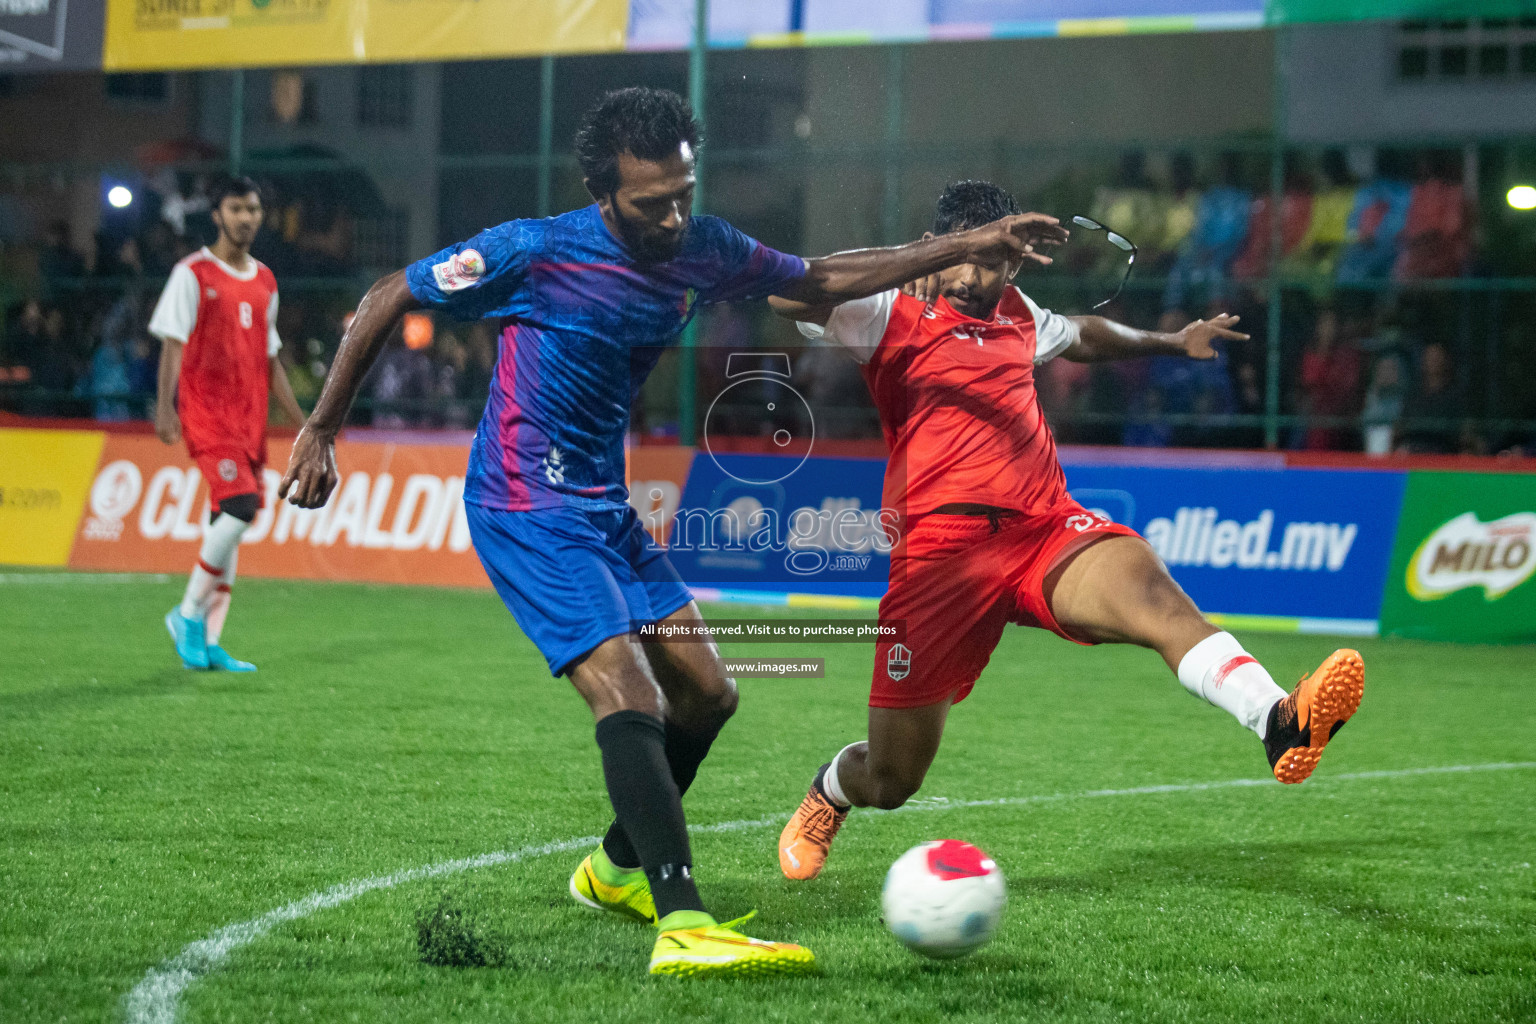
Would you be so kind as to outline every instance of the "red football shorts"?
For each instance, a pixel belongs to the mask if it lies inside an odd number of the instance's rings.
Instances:
[[[931,514],[916,519],[892,552],[891,581],[879,609],[880,623],[897,626],[899,639],[877,643],[870,706],[901,709],[933,705],[952,695],[956,703],[970,692],[1009,622],[1047,629],[1077,643],[1055,620],[1043,592],[1045,579],[1066,557],[1091,542],[1112,535],[1139,536],[1135,531],[1068,500],[1041,514],[1000,516],[995,523],[986,516]]]
[[[262,484],[264,461],[258,461],[249,453],[234,448],[213,447],[197,450],[192,456],[209,488],[210,502],[215,512],[219,511],[223,501],[237,495],[253,493],[257,495],[259,508],[264,506],[264,488]]]

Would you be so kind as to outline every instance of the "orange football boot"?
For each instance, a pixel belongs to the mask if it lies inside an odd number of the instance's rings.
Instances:
[[[1312,774],[1329,740],[1357,710],[1363,695],[1364,669],[1361,655],[1353,649],[1339,649],[1329,656],[1315,672],[1303,678],[1292,692],[1276,704],[1269,714],[1264,745],[1275,777],[1280,783],[1291,784],[1303,782]]]
[[[779,860],[782,872],[788,879],[808,880],[817,876],[825,864],[833,839],[846,819],[849,809],[836,806],[821,790],[821,781],[831,762],[821,767],[808,793],[782,832],[779,841]]]

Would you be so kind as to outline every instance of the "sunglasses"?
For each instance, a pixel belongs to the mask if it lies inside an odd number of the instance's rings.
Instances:
[[[1085,230],[1104,232],[1110,244],[1129,254],[1125,272],[1113,294],[1108,298],[1093,306],[1091,310],[1096,310],[1114,301],[1122,292],[1134,266],[1138,250],[1135,244],[1123,236],[1091,218],[1080,216],[1072,216],[1072,222]]]

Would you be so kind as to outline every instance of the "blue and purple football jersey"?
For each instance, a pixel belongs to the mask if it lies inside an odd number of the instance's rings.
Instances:
[[[463,500],[494,509],[527,510],[565,506],[593,510],[621,508],[626,502],[624,441],[632,403],[665,346],[673,344],[699,306],[766,297],[805,275],[805,261],[760,244],[717,217],[694,216],[678,256],[664,263],[637,265],[621,241],[609,231],[596,204],[552,219],[509,221],[407,267],[407,283],[418,303],[463,319],[502,319],[499,352],[488,401],[470,455]]]

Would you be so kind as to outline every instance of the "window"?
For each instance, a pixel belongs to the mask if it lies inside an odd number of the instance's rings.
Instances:
[[[1478,74],[1483,77],[1501,77],[1507,74],[1510,63],[1510,47],[1502,45],[1490,45],[1486,44],[1479,48],[1478,69]]]
[[[109,74],[105,76],[105,93],[111,99],[143,104],[163,105],[169,102],[171,95],[171,76],[166,73],[127,73],[123,74]]]
[[[1477,82],[1536,81],[1536,16],[1517,19],[1503,18],[1430,20],[1418,19],[1401,22],[1398,27],[1396,70],[1396,80],[1407,83],[1440,82]]]
[[[360,126],[394,128],[406,128],[411,124],[414,95],[414,68],[409,65],[378,65],[359,68],[357,76],[357,121]]]
[[[1429,68],[1429,50],[1424,46],[1403,47],[1399,53],[1399,78],[1406,80],[1421,80],[1428,76]]]

